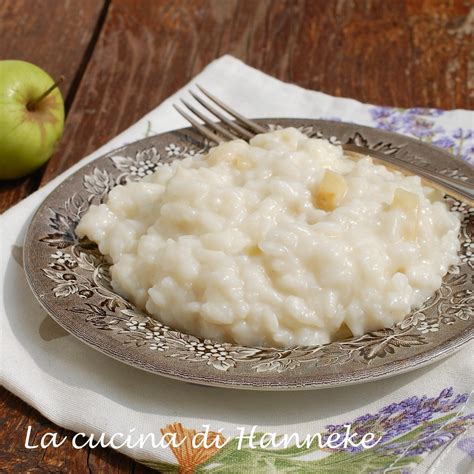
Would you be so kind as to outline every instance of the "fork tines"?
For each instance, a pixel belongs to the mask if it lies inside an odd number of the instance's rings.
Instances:
[[[243,139],[248,140],[258,133],[265,133],[269,131],[257,123],[243,116],[218,99],[203,88],[197,84],[197,88],[204,94],[204,98],[189,90],[190,95],[205,109],[220,121],[220,123],[209,117],[185,100],[181,99],[182,104],[187,108],[187,111],[173,103],[174,108],[201,133],[209,139],[217,143],[227,140],[238,139]],[[221,112],[224,111],[235,120],[231,120]],[[200,119],[203,123],[198,122],[196,117]],[[191,112],[195,117],[191,115],[187,112]],[[209,99],[213,104],[209,103]]]

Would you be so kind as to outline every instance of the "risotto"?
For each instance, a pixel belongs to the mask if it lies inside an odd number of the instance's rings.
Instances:
[[[368,157],[353,160],[344,155],[341,148],[321,139],[308,138],[296,129],[289,128],[256,136],[248,143],[238,140],[220,144],[204,156],[187,158],[160,166],[155,173],[139,181],[115,187],[104,204],[90,206],[77,228],[78,237],[86,236],[97,243],[101,252],[110,257],[112,282],[116,291],[165,324],[185,332],[212,339],[240,344],[285,347],[322,344],[351,334],[356,335],[393,325],[426,300],[439,286],[449,266],[457,262],[459,216],[449,211],[436,192],[422,185],[418,176],[407,177],[376,164]]]

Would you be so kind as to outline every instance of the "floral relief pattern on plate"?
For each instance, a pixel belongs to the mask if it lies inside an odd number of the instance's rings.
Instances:
[[[450,269],[440,289],[419,308],[393,327],[379,330],[358,337],[319,346],[284,349],[240,346],[203,339],[167,327],[136,308],[113,290],[110,280],[109,263],[99,252],[95,244],[85,239],[79,240],[75,234],[75,227],[90,205],[102,202],[113,187],[151,174],[162,163],[204,153],[210,147],[187,129],[153,137],[128,145],[93,162],[71,177],[67,192],[60,187],[47,199],[33,220],[25,246],[27,273],[34,292],[44,294],[39,300],[60,324],[86,342],[116,358],[153,372],[185,379],[184,372],[200,383],[253,388],[293,388],[326,386],[360,381],[360,370],[367,380],[394,373],[426,362],[449,352],[472,337],[474,298],[472,284],[474,262],[472,236],[474,224],[474,212],[465,203],[449,199],[453,210],[462,213],[460,265]],[[354,125],[339,123],[340,129],[333,131],[334,123],[324,122],[315,124],[308,120],[294,120],[296,127],[311,136],[326,137],[334,143],[350,141],[380,150],[395,155],[409,148],[411,140],[394,135]],[[455,337],[458,343],[447,348],[443,346]],[[282,119],[283,126],[288,126],[289,119]],[[449,161],[440,164],[449,168]],[[295,380],[287,380],[293,373]],[[229,379],[221,378],[228,373]]]

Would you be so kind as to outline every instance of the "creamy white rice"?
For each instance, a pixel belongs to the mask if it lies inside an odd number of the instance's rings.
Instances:
[[[156,172],[140,181],[115,187],[110,193],[106,204],[92,205],[77,227],[77,235],[96,241],[102,254],[110,256],[112,281],[116,291],[169,326],[198,336],[241,344],[285,347],[326,343],[350,332],[355,335],[393,325],[428,298],[438,288],[449,266],[457,262],[459,219],[457,214],[450,212],[432,189],[423,187],[418,176],[406,177],[374,163],[368,157],[355,161],[344,155],[342,149],[324,140],[308,138],[295,129],[290,128],[256,136],[251,142],[233,141],[219,145],[202,157],[191,157],[160,166]]]

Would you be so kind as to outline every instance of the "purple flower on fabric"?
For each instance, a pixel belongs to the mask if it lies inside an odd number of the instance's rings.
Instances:
[[[466,148],[464,152],[463,157],[466,156],[473,156],[474,154],[474,144],[471,145],[467,147]]]
[[[406,109],[410,114],[419,115],[433,116],[435,117],[443,115],[444,111],[445,110],[434,108],[429,108],[413,107],[415,108]]]
[[[459,128],[453,130],[449,130],[442,126],[437,124],[436,118],[444,114],[443,110],[431,108],[415,108],[407,109],[388,107],[381,107],[375,106],[370,109],[370,115],[374,122],[376,127],[386,130],[413,136],[433,144],[441,148],[447,149],[455,155],[469,162],[474,163],[474,130]]]
[[[474,437],[469,437],[462,440],[457,443],[457,447],[468,454],[471,458],[474,458]]]
[[[439,399],[444,398],[448,398],[452,396],[453,394],[453,389],[452,387],[448,387],[444,389],[443,389],[440,394],[438,398]]]
[[[374,107],[371,111],[371,115],[374,120],[376,120],[386,118],[390,116],[393,112],[393,108],[389,107]]]
[[[435,124],[428,118],[439,113],[432,109],[421,109],[417,108],[411,109],[399,109],[387,107],[374,107],[371,111],[371,117],[376,123],[377,127],[392,131],[413,135],[421,138],[432,136],[435,131],[433,128]],[[438,127],[436,133],[444,131]]]
[[[458,128],[453,134],[453,138],[458,139],[468,139],[472,138],[473,134],[473,131],[471,130],[465,130],[461,128]]]
[[[396,403],[392,403],[384,407],[374,414],[366,414],[357,418],[351,423],[347,422],[339,425],[327,425],[326,440],[330,433],[339,433],[344,436],[347,424],[351,424],[351,433],[357,433],[359,440],[365,434],[370,432],[381,438],[375,450],[382,454],[395,454],[418,455],[432,451],[453,439],[465,430],[474,418],[474,414],[461,417],[454,416],[448,422],[444,421],[446,414],[456,410],[468,400],[468,394],[454,394],[453,387],[447,387],[441,391],[437,397],[424,397],[413,396]],[[399,439],[411,431],[420,427],[423,428],[415,440],[405,441]],[[353,453],[363,451],[362,447],[349,446],[341,449]],[[435,420],[441,418],[440,423]]]
[[[465,403],[468,399],[468,397],[469,397],[467,393],[463,393],[465,394],[458,394],[455,398],[453,402],[454,403],[457,405]]]
[[[439,147],[444,148],[448,148],[453,147],[457,144],[456,143],[451,137],[447,136],[443,136],[433,141],[432,144]]]

